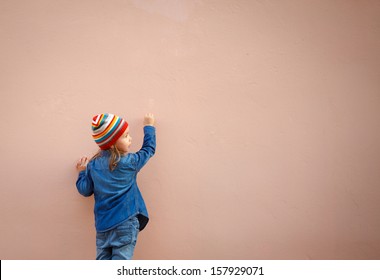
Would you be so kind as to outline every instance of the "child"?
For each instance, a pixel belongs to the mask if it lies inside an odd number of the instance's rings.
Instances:
[[[155,153],[156,141],[154,124],[156,120],[152,114],[146,114],[144,118],[144,139],[142,147],[137,153],[129,153],[129,149],[132,139],[129,133],[128,123],[123,119],[113,114],[100,114],[93,117],[92,126],[93,138],[100,148],[99,152],[89,161],[86,157],[82,157],[77,163],[76,168],[79,174],[76,184],[79,193],[86,197],[94,194],[95,202],[94,209],[96,233],[96,242],[97,252],[96,259],[132,259],[139,231],[143,230],[149,219],[146,207],[136,181],[137,174],[140,170]]]

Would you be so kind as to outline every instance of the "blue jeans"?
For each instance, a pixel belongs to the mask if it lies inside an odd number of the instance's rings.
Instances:
[[[136,244],[137,238],[139,231],[139,222],[137,217],[132,217],[127,220],[115,228],[105,232],[96,232],[96,243],[97,251],[96,260],[127,260],[132,259],[134,250]]]

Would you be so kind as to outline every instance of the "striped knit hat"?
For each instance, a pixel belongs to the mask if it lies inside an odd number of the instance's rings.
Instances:
[[[93,135],[92,133],[93,138],[102,150],[106,150],[110,148],[126,130],[129,124],[123,119],[115,115],[105,113],[107,114],[99,114],[93,117],[92,122],[92,127]]]

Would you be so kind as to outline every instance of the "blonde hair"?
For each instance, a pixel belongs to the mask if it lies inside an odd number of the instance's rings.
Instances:
[[[110,153],[109,166],[110,171],[112,171],[116,168],[118,163],[120,160],[121,156],[121,152],[117,149],[115,145],[114,145],[109,149]],[[102,151],[101,149],[91,158],[90,162],[91,161],[101,156]]]

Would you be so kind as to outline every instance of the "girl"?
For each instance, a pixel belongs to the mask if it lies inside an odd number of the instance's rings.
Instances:
[[[155,127],[154,128],[155,119],[152,114],[146,114],[144,118],[144,139],[142,147],[137,153],[128,153],[132,140],[129,131],[128,123],[124,119],[112,114],[100,114],[93,117],[92,124],[93,138],[100,148],[99,152],[89,161],[86,156],[77,161],[76,168],[79,174],[76,184],[79,193],[86,197],[94,194],[95,202],[94,209],[96,233],[96,242],[97,252],[96,259],[132,259],[139,231],[144,229],[149,219],[146,206],[136,181],[137,174],[141,169],[154,154],[156,146]]]

